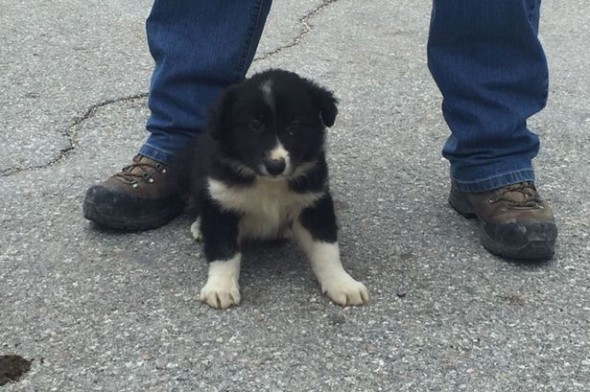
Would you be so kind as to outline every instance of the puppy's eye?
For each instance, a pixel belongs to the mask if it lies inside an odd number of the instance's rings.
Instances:
[[[260,121],[256,119],[252,119],[248,124],[248,127],[252,130],[258,132],[262,131],[264,128],[264,124]]]

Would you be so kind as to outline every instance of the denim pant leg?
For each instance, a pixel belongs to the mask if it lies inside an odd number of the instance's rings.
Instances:
[[[548,92],[548,73],[545,55],[537,37],[541,0],[433,0],[433,7],[428,45],[428,62],[429,68],[443,96],[443,115],[452,133],[444,146],[443,155],[450,161],[452,178],[460,190],[468,192],[480,192],[523,181],[534,181],[532,161],[539,149],[539,138],[527,128],[527,119],[545,106]]]
[[[204,129],[209,109],[224,88],[243,79],[253,59],[272,1],[268,0],[155,0],[146,26],[150,51],[155,61],[155,68],[152,75],[148,104],[151,113],[146,126],[151,134],[140,150],[141,154],[163,163],[170,163],[178,152],[195,136]]]

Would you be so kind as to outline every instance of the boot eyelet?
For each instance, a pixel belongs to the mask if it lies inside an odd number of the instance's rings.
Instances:
[[[166,174],[167,172],[166,168],[162,168],[160,172],[162,173],[160,174]]]
[[[149,183],[153,183],[154,181],[154,179],[150,177],[148,180]]]
[[[134,182],[130,184],[133,188],[138,188],[139,186],[140,185],[136,182]]]

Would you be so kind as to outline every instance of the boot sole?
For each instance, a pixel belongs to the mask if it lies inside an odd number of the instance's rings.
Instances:
[[[527,229],[528,240],[526,245],[519,247],[510,246],[497,242],[488,235],[483,226],[483,221],[475,212],[471,204],[452,189],[448,201],[451,207],[459,214],[468,219],[477,219],[479,223],[480,241],[483,247],[491,253],[502,258],[513,259],[543,261],[550,260],[554,254],[555,240],[557,230],[555,224],[548,224],[552,226],[546,233],[539,229],[539,224],[523,224]]]
[[[83,203],[83,214],[85,218],[93,222],[100,227],[120,231],[144,231],[154,229],[163,226],[182,213],[184,207],[178,203],[178,207],[155,213],[145,214],[140,217],[127,218],[113,212],[108,212],[103,210],[99,210],[95,204],[87,200]]]

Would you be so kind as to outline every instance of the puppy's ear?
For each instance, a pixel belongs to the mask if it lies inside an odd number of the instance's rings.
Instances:
[[[338,100],[334,96],[332,92],[324,88],[319,86],[313,82],[308,81],[308,88],[314,102],[320,110],[320,115],[323,122],[325,126],[330,127],[334,124],[338,111],[337,106]]]
[[[221,94],[216,103],[211,110],[208,121],[208,127],[211,137],[216,140],[220,139],[231,127],[231,115],[235,99],[234,88],[231,86]]]

